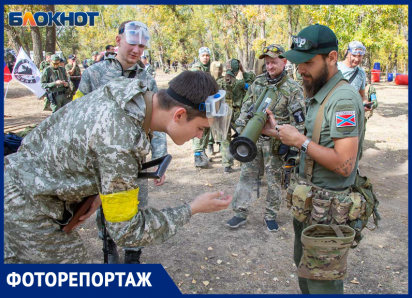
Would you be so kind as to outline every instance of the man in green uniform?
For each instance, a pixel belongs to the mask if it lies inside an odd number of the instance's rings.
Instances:
[[[157,209],[149,207],[140,210],[138,193],[141,180],[137,177],[142,168],[143,157],[150,151],[150,142],[147,134],[150,130],[163,131],[179,146],[195,137],[201,137],[203,128],[218,124],[213,115],[201,110],[204,105],[212,106],[218,86],[210,74],[185,71],[168,83],[170,88],[161,90],[152,96],[145,95],[147,88],[142,81],[120,77],[91,93],[70,103],[71,108],[63,108],[40,123],[24,140],[18,152],[5,157],[4,190],[4,263],[90,263],[90,258],[79,234],[74,230],[66,234],[61,229],[72,217],[73,211],[83,198],[96,195],[93,204],[87,213],[80,218],[82,224],[101,204],[106,218],[108,232],[119,245],[132,248],[162,243],[177,233],[178,229],[189,221],[193,214],[212,212],[224,209],[230,204],[232,198],[219,191],[202,194],[192,201],[173,208]],[[152,118],[146,114],[146,102],[152,102]],[[71,133],[65,133],[69,127]]]
[[[108,56],[105,60],[100,63],[95,63],[84,71],[75,98],[88,94],[106,84],[112,80],[121,76],[133,79],[138,79],[144,82],[149,91],[156,92],[158,91],[156,82],[152,76],[144,69],[144,65],[139,59],[146,48],[150,46],[150,37],[148,29],[146,25],[140,22],[125,21],[119,27],[119,33],[116,37],[116,43],[118,47],[118,54],[114,57]],[[167,146],[166,135],[162,132],[155,131],[151,134],[152,156],[152,160],[167,155]],[[139,247],[134,248],[127,248],[125,251],[125,263],[139,263],[141,251]],[[145,208],[148,204],[148,182],[147,179],[140,183],[139,197],[141,201],[139,205],[141,209]],[[109,263],[118,263],[117,244],[109,238]],[[99,237],[103,238],[100,216],[100,212],[98,209],[96,220],[97,226],[99,230]],[[162,185],[164,180],[154,182],[158,186]],[[141,36],[137,33],[141,31],[145,32]]]
[[[39,66],[40,73],[42,73],[44,69],[50,66],[50,60],[52,53],[50,52],[46,52],[45,55],[45,60],[42,61]],[[44,95],[44,102],[45,104],[43,110],[46,111],[51,111],[50,104],[50,102],[46,95],[45,97]]]
[[[66,64],[65,68],[70,79],[70,89],[71,93],[69,97],[71,100],[75,94],[76,93],[80,83],[81,76],[81,72],[80,68],[77,63],[76,58],[73,54],[72,54],[68,56],[68,64]]]
[[[203,135],[201,139],[193,139],[193,144],[192,148],[194,152],[195,167],[205,168],[209,167],[209,159],[205,152],[207,146],[211,137],[210,130],[205,128]],[[194,63],[191,69],[193,71],[201,71],[205,72],[210,73],[210,69],[211,63],[210,59],[211,53],[210,49],[207,47],[201,47],[199,50],[199,54],[198,56],[200,60]]]
[[[252,201],[252,193],[253,187],[257,180],[266,172],[268,187],[264,220],[269,231],[277,231],[279,227],[276,218],[281,205],[281,171],[285,162],[284,157],[292,151],[296,156],[298,149],[292,147],[283,153],[281,149],[281,142],[265,135],[261,135],[257,143],[257,156],[252,162],[246,162],[241,164],[241,175],[235,191],[232,206],[235,216],[225,224],[231,228],[236,228],[246,223]],[[236,122],[238,132],[242,131],[249,121],[248,113],[253,103],[256,108],[261,104],[257,100],[270,89],[275,90],[276,98],[271,98],[274,103],[272,110],[277,120],[281,123],[291,124],[302,132],[304,131],[304,121],[305,107],[301,89],[295,81],[288,76],[285,68],[287,60],[278,56],[284,52],[283,46],[275,44],[265,47],[259,59],[265,59],[266,73],[259,75],[248,90],[248,97],[242,105],[241,113]]]
[[[262,133],[269,135],[281,140],[283,144],[301,148],[301,153],[299,169],[299,176],[287,191],[291,200],[295,235],[294,252],[294,260],[297,267],[303,264],[312,264],[308,268],[308,274],[299,274],[299,285],[303,294],[343,294],[343,278],[346,271],[341,272],[342,268],[346,268],[346,260],[339,267],[327,266],[333,259],[323,258],[307,259],[303,252],[301,238],[303,230],[311,224],[347,224],[349,217],[355,204],[354,195],[350,187],[354,184],[360,151],[364,137],[364,111],[362,101],[358,91],[346,81],[337,67],[338,40],[334,32],[328,27],[317,24],[305,28],[293,37],[292,49],[281,56],[298,65],[307,97],[307,113],[305,122],[306,136],[290,125],[277,123],[269,110],[270,118]],[[319,127],[315,124],[319,112]]]
[[[41,84],[42,88],[48,90],[46,95],[50,102],[50,106],[53,113],[71,101],[71,99],[67,96],[69,92],[69,87],[68,80],[65,68],[60,66],[60,57],[57,55],[51,55],[51,66],[46,67],[43,72],[41,78]]]
[[[222,76],[216,79],[220,89],[226,90],[226,101],[233,111],[231,123],[234,128],[235,126],[235,120],[239,117],[246,92],[249,86],[253,83],[255,76],[253,72],[246,72],[241,62],[236,59],[231,59],[226,62],[226,73],[224,77]],[[229,150],[229,146],[231,139],[231,135],[229,132],[228,138],[221,143],[222,164],[224,168],[224,173],[229,173],[233,172],[232,165],[233,167],[233,157]],[[241,71],[243,75],[243,79],[235,79],[239,71]]]

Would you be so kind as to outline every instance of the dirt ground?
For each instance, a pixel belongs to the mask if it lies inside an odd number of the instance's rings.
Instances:
[[[223,224],[233,216],[231,209],[212,214],[196,214],[189,223],[178,231],[177,235],[160,245],[144,248],[141,260],[145,263],[161,263],[179,288],[182,293],[239,294],[299,294],[296,269],[292,259],[294,237],[291,214],[284,203],[278,217],[281,229],[274,233],[269,232],[263,224],[264,200],[266,193],[266,184],[264,180],[261,189],[261,199],[255,201],[247,224],[236,230],[231,230]],[[393,83],[376,83],[379,106],[368,123],[364,147],[364,156],[360,163],[361,174],[371,177],[380,203],[379,209],[382,219],[376,231],[365,231],[365,237],[358,248],[350,251],[348,263],[348,275],[345,281],[345,294],[408,294],[408,90],[407,86],[397,86]],[[167,171],[166,183],[159,188],[150,183],[150,206],[157,208],[179,205],[206,191],[221,190],[233,195],[240,173],[239,163],[235,163],[235,173],[224,174],[219,153],[214,154],[211,168],[201,170],[194,167],[194,159],[190,142],[178,147],[168,139],[168,151],[174,157]],[[17,82],[11,82],[5,103],[5,124],[18,120],[39,122],[51,113],[42,111],[43,103]],[[102,263],[102,243],[98,239],[94,218],[90,218],[79,231],[87,245],[92,259],[95,263]],[[156,78],[159,87],[164,86],[175,74],[163,74],[159,72]]]

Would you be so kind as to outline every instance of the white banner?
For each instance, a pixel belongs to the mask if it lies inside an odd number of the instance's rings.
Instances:
[[[16,80],[23,85],[33,92],[37,97],[43,96],[46,91],[41,86],[40,80],[41,76],[40,72],[36,66],[25,52],[21,46],[18,54],[14,68],[13,67],[12,78]]]

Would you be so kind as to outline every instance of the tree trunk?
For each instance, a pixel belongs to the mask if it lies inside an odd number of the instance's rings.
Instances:
[[[17,56],[22,45],[19,36],[14,28],[5,23],[4,24],[4,29],[7,35],[12,48],[13,48],[16,54]]]
[[[288,14],[287,12],[288,20],[288,31],[289,41],[289,45],[291,45],[292,41],[292,11],[292,7],[291,5],[287,5],[287,10]]]
[[[42,45],[41,34],[38,26],[31,26],[31,33],[33,44],[33,61],[38,68],[41,62],[43,60]]]
[[[50,52],[55,53],[56,51],[56,28],[54,22],[53,25],[49,27],[48,25],[46,28],[46,37],[45,52]],[[55,5],[46,5],[46,12],[50,11],[54,13],[55,11]]]
[[[247,65],[247,69],[253,69],[254,67],[255,56],[255,52],[254,50],[250,50],[249,60],[249,64]],[[252,31],[250,43],[250,48],[252,48],[254,40],[256,39],[257,33],[257,28],[252,28],[253,31]]]

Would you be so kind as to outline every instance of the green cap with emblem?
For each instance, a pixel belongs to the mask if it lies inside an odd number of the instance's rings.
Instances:
[[[292,41],[291,50],[287,51],[287,52],[280,55],[281,58],[285,58],[294,64],[298,64],[306,62],[314,57],[319,54],[327,54],[333,51],[338,51],[338,40],[335,34],[329,27],[320,24],[316,24],[307,27],[300,31],[297,36],[292,36]]]
[[[259,59],[263,59],[266,56],[273,57],[271,58],[276,58],[278,57],[285,52],[284,48],[280,45],[276,44],[271,44],[263,49],[263,53],[259,56]]]
[[[93,53],[92,51],[92,56],[100,54],[96,51],[94,51]]]
[[[51,61],[58,62],[60,62],[60,57],[57,55],[55,54],[51,56]]]

